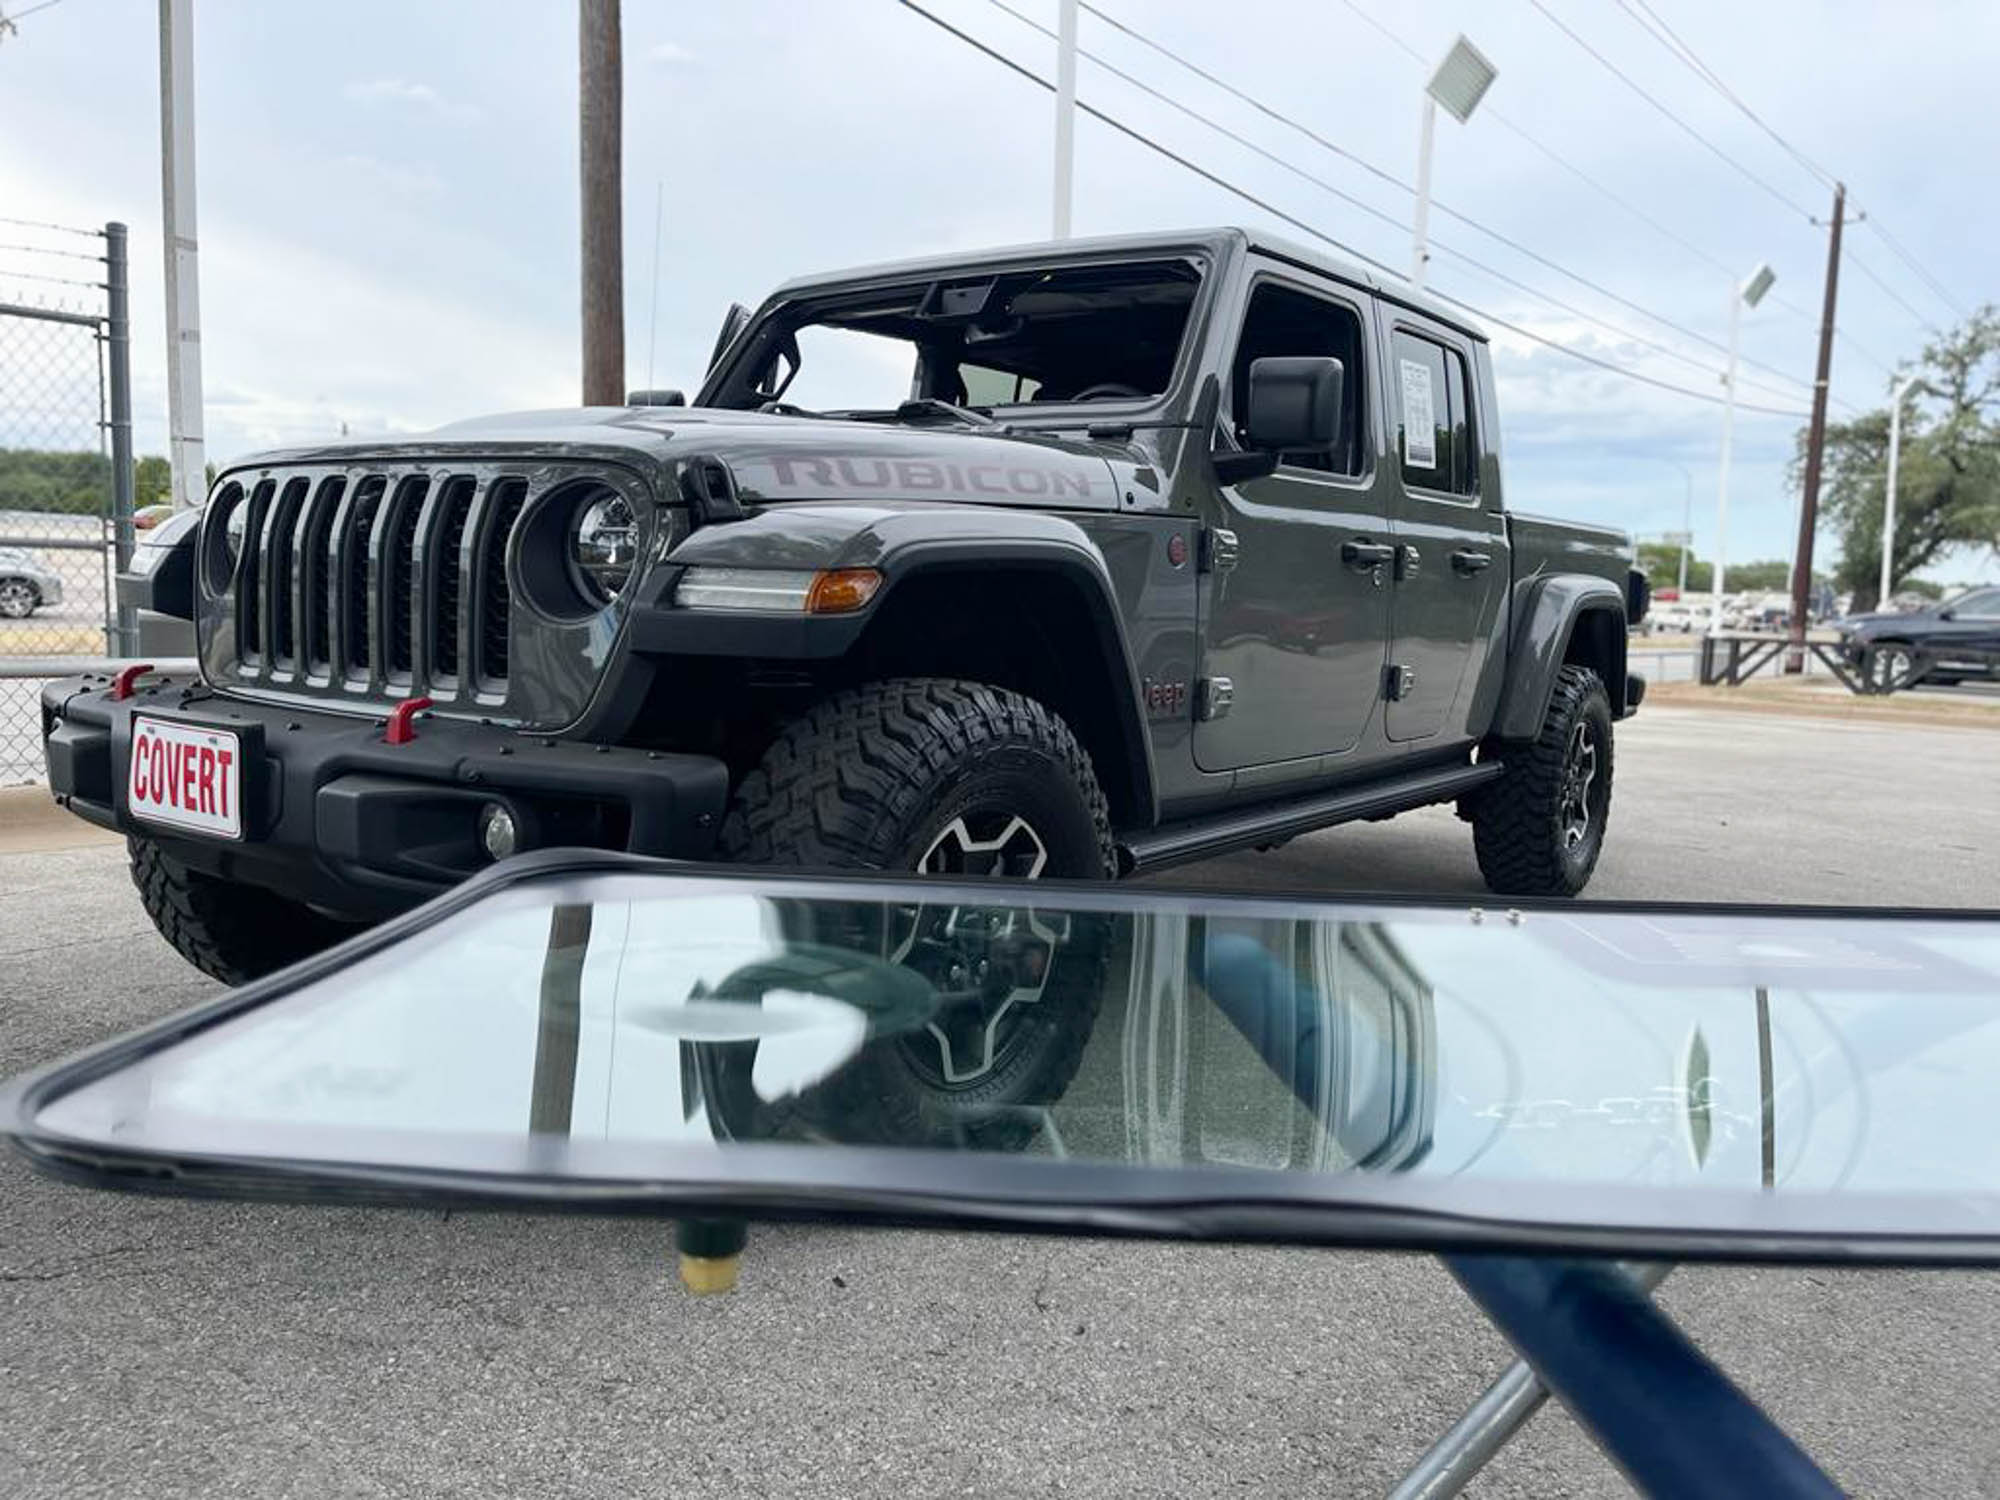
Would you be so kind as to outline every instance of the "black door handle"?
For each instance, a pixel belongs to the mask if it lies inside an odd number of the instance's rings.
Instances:
[[[1341,547],[1341,559],[1345,565],[1365,572],[1391,562],[1395,554],[1395,548],[1389,544],[1372,542],[1365,538],[1354,538],[1343,543]]]
[[[1466,549],[1452,552],[1450,559],[1454,571],[1467,576],[1479,573],[1488,567],[1492,561],[1492,554]]]

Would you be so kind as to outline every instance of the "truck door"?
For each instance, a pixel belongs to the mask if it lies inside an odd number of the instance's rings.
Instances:
[[[1399,314],[1390,324],[1384,386],[1394,444],[1394,558],[1385,722],[1389,740],[1405,743],[1443,734],[1464,737],[1478,662],[1492,643],[1509,574],[1506,534],[1495,475],[1484,476],[1481,423],[1476,420],[1475,360],[1471,341],[1441,328],[1413,323]]]
[[[1333,356],[1344,365],[1342,447],[1332,454],[1286,454],[1274,474],[1221,489],[1217,532],[1228,546],[1212,558],[1203,671],[1208,694],[1227,684],[1227,712],[1198,720],[1194,736],[1195,763],[1209,772],[1296,761],[1303,776],[1316,769],[1318,757],[1356,749],[1380,699],[1388,619],[1388,528],[1377,476],[1372,370],[1366,352],[1373,344],[1372,311],[1364,297],[1343,297],[1334,287],[1310,291],[1270,271],[1254,275],[1233,354],[1221,420],[1241,443],[1250,361],[1264,356]]]

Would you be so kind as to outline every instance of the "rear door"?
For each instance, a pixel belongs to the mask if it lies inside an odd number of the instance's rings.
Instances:
[[[1267,264],[1253,273],[1236,342],[1221,421],[1241,443],[1250,361],[1264,356],[1332,356],[1344,362],[1344,446],[1334,454],[1287,454],[1273,475],[1222,488],[1216,528],[1233,542],[1210,576],[1203,672],[1212,693],[1219,679],[1229,684],[1228,712],[1196,723],[1195,761],[1206,772],[1294,762],[1301,776],[1313,773],[1324,755],[1347,755],[1361,745],[1380,695],[1388,622],[1387,522],[1377,472],[1372,373],[1366,354],[1375,338],[1369,301],[1335,286],[1306,285]]]
[[[1496,479],[1477,415],[1477,362],[1472,340],[1394,309],[1388,321],[1384,388],[1394,460],[1390,465],[1395,553],[1385,720],[1388,739],[1399,742],[1465,737],[1477,661],[1492,638],[1507,582],[1507,545]]]

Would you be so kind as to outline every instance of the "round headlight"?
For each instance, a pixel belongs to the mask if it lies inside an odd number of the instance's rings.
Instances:
[[[639,531],[630,503],[625,497],[607,488],[578,507],[570,529],[570,554],[582,578],[606,601],[615,599],[631,578],[636,563]]]

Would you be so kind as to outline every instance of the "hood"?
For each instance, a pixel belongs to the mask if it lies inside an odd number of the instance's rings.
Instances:
[[[1888,627],[1900,627],[1919,622],[1935,621],[1939,611],[1933,607],[1917,611],[1879,611],[1850,616],[1839,622],[1839,628],[1844,631],[1867,634]]]
[[[1136,488],[1156,493],[1163,485],[1147,453],[1131,444],[1093,441],[1080,432],[1059,434],[847,421],[701,408],[579,408],[509,414],[448,425],[428,434],[258,455],[231,468],[282,462],[341,462],[373,457],[404,459],[454,453],[491,457],[534,456],[624,462],[658,474],[696,456],[715,456],[730,465],[744,501],[754,504],[804,500],[942,501],[1048,509],[1113,510]]]

